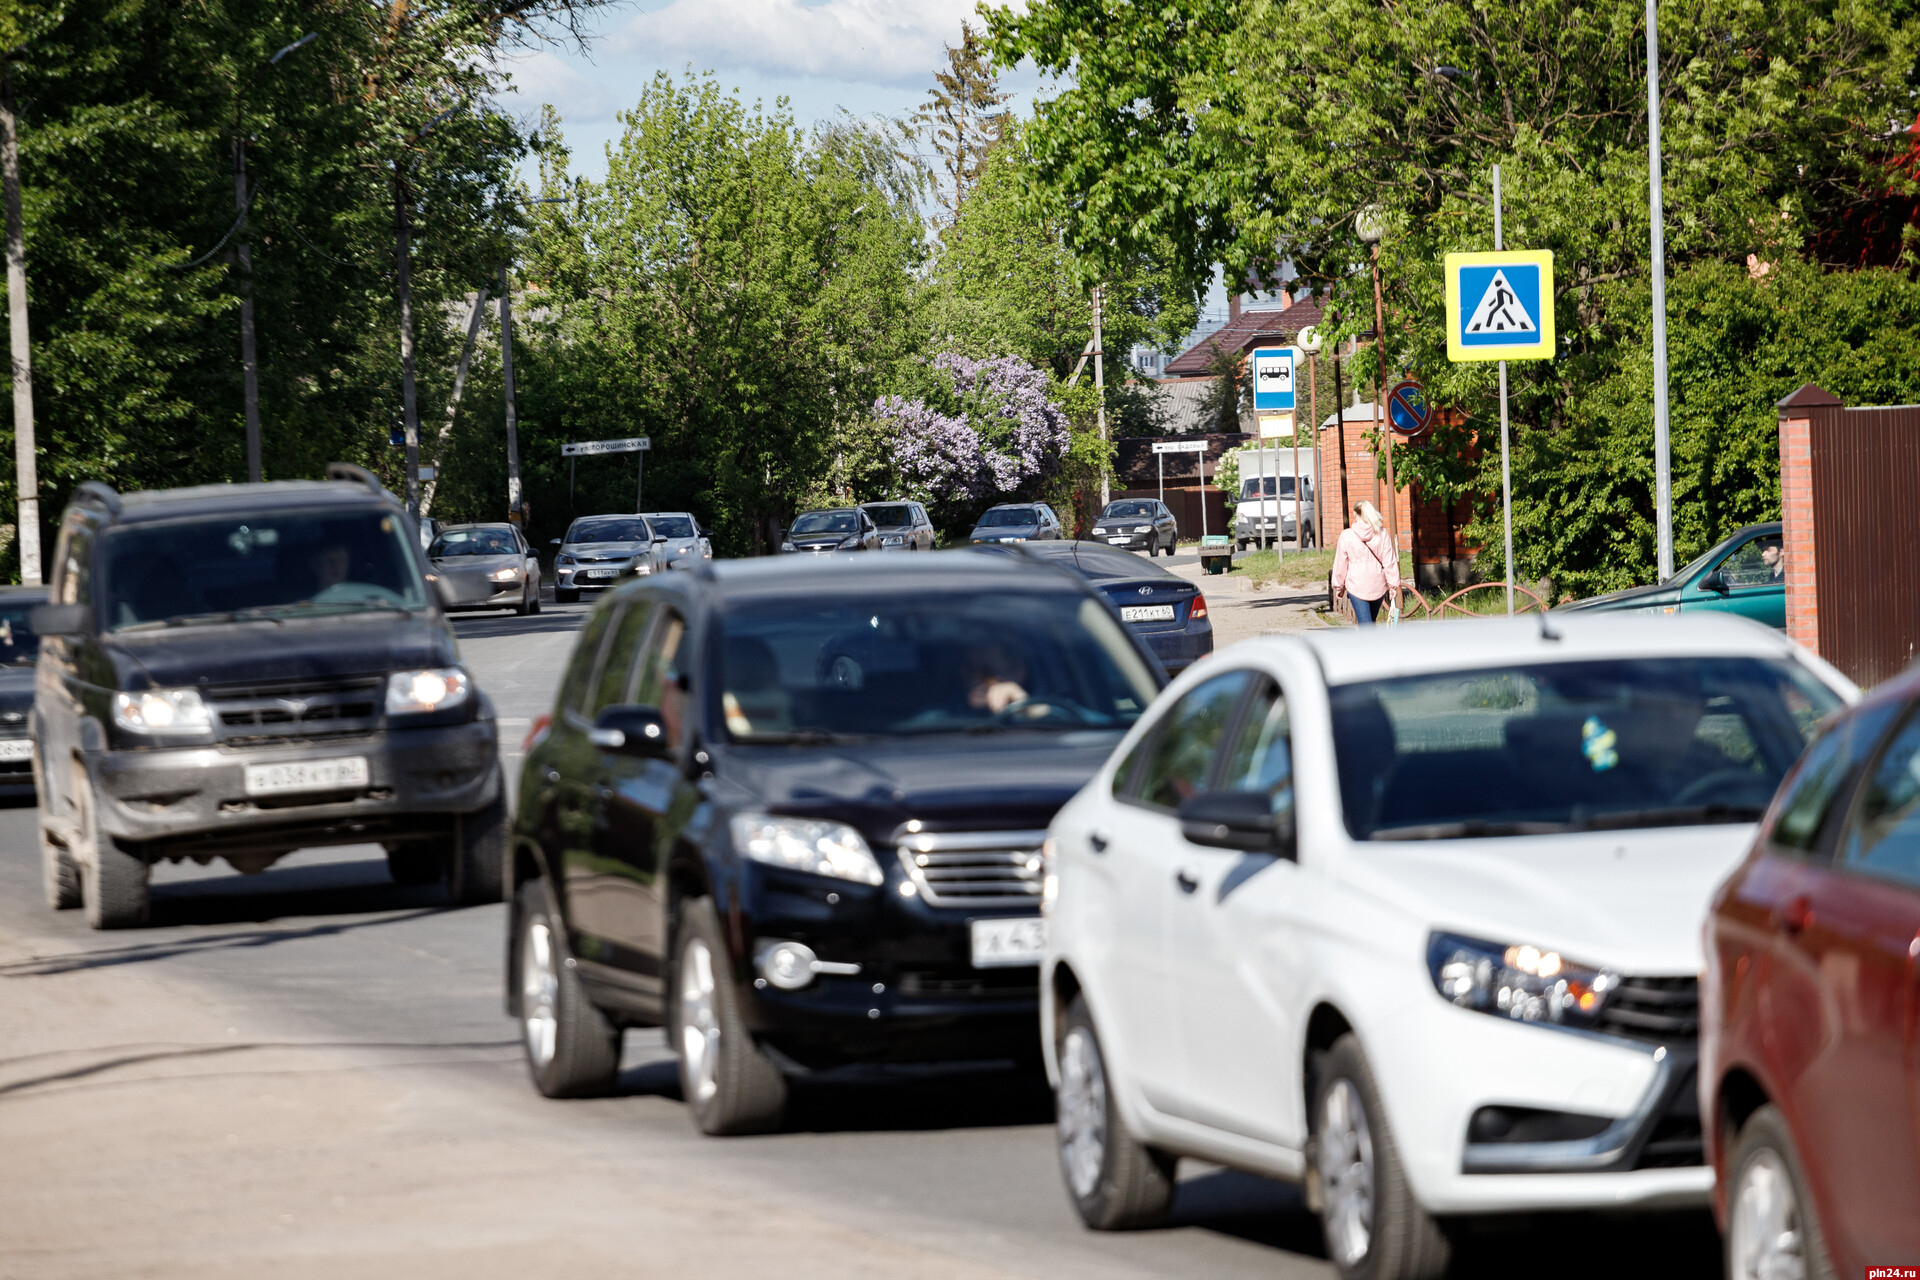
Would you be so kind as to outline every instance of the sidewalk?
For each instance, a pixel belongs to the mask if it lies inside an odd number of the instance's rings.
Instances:
[[[1215,634],[1215,652],[1255,636],[1314,631],[1352,624],[1343,621],[1328,621],[1331,616],[1319,612],[1327,602],[1324,588],[1271,585],[1256,589],[1246,578],[1232,574],[1209,576],[1195,562],[1166,566],[1171,573],[1197,584],[1206,598]]]

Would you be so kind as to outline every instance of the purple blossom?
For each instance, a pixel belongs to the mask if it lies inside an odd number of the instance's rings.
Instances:
[[[891,425],[897,463],[904,485],[957,515],[993,497],[1015,497],[1055,473],[1071,439],[1065,416],[1048,396],[1048,375],[1013,356],[978,360],[944,353],[933,364],[951,378],[961,414],[950,417],[919,401],[887,396],[874,404],[874,416]]]

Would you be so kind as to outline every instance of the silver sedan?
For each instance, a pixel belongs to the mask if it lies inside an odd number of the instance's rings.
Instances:
[[[489,523],[442,526],[426,550],[434,573],[450,587],[444,597],[453,601],[449,609],[510,609],[522,616],[540,612],[540,562],[514,525]]]

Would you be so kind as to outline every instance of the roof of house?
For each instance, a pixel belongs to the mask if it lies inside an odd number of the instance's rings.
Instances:
[[[1302,328],[1320,323],[1326,300],[1311,296],[1283,308],[1266,308],[1245,311],[1168,363],[1163,376],[1170,378],[1210,376],[1215,351],[1224,350],[1237,355],[1268,341],[1291,341]]]

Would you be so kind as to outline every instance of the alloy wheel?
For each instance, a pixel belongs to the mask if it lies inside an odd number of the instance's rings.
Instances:
[[[696,937],[689,941],[683,954],[680,969],[680,1002],[679,1017],[681,1048],[688,1083],[694,1096],[687,1100],[701,1104],[712,1098],[718,1090],[718,1063],[721,1033],[716,1010],[716,986],[712,954],[704,941]]]
[[[1085,1199],[1096,1191],[1104,1164],[1107,1141],[1107,1088],[1099,1048],[1090,1029],[1076,1025],[1067,1032],[1059,1053],[1060,1081],[1056,1104],[1058,1140],[1061,1160],[1075,1196]]]
[[[1345,1270],[1353,1267],[1365,1258],[1370,1248],[1374,1211],[1374,1154],[1369,1125],[1360,1093],[1352,1081],[1344,1078],[1335,1081],[1324,1095],[1321,1106],[1318,1161],[1324,1200],[1323,1221],[1329,1249],[1336,1263]]]
[[[520,959],[522,1020],[528,1053],[535,1066],[543,1069],[552,1062],[556,1051],[558,1024],[558,980],[551,927],[545,918],[535,916],[528,925]]]
[[[1782,1156],[1777,1151],[1762,1147],[1746,1165],[1735,1191],[1729,1225],[1729,1258],[1735,1280],[1806,1280],[1808,1269],[1805,1255],[1802,1216],[1794,1184]]]

